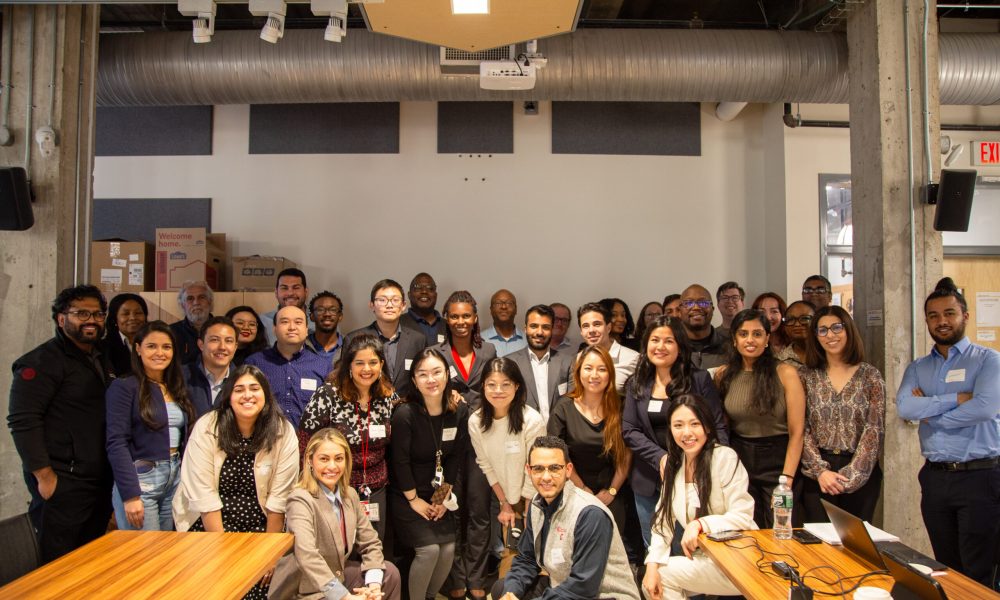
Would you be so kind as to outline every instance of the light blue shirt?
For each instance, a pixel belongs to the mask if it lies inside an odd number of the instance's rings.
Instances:
[[[351,592],[349,591],[340,580],[334,578],[324,586],[323,590],[326,600],[339,600]],[[339,489],[336,491],[332,491],[327,488],[321,483],[317,482],[320,489],[331,503],[336,519],[341,521],[342,504]],[[383,581],[383,569],[371,569],[365,572],[365,585],[377,584],[381,585]]]
[[[948,357],[942,356],[935,347],[930,354],[910,364],[907,368],[897,393],[897,409],[899,416],[907,420],[920,421],[919,436],[923,455],[931,462],[965,462],[978,459],[1000,456],[1000,353],[992,349],[974,345],[966,337],[951,347]],[[973,393],[972,399],[959,405],[957,395],[962,392]],[[911,391],[918,387],[924,396],[917,396]]]
[[[502,357],[521,349],[527,347],[527,343],[524,331],[515,325],[515,333],[508,339],[503,338],[494,326],[482,332],[481,336],[485,340],[490,342],[495,346],[498,357]]]

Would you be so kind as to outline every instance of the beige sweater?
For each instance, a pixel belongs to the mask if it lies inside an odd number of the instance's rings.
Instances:
[[[539,412],[528,406],[524,406],[524,423],[520,434],[513,435],[508,432],[509,417],[494,420],[488,432],[483,432],[481,428],[481,409],[474,411],[469,418],[469,433],[476,455],[477,461],[491,486],[499,483],[509,504],[516,504],[522,497],[529,499],[535,495],[535,490],[525,470],[529,449],[536,438],[545,435],[545,424]]]

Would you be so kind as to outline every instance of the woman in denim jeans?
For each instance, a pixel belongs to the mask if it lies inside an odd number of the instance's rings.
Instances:
[[[113,502],[117,524],[120,529],[169,530],[174,528],[171,503],[179,481],[179,468],[184,442],[198,414],[188,398],[182,375],[179,355],[175,356],[175,340],[168,326],[162,321],[153,321],[143,326],[134,337],[132,351],[133,375],[113,381],[106,394],[107,430],[107,450],[114,477]]]

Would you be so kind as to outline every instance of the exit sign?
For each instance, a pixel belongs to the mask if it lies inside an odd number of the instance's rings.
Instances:
[[[1000,141],[974,141],[972,144],[972,165],[1000,165]]]

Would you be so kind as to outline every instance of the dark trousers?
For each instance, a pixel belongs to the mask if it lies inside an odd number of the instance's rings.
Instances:
[[[448,590],[467,589],[485,589],[487,577],[487,568],[491,537],[490,508],[493,493],[486,477],[476,462],[475,452],[470,451],[466,462],[464,475],[461,479],[460,489],[457,493],[459,504],[459,526],[454,565],[445,585]]]
[[[57,473],[58,479],[54,493],[41,507],[41,526],[39,532],[39,543],[43,563],[47,563],[98,538],[106,532],[112,512],[111,496],[112,486],[111,480],[103,481],[81,480],[64,473]]]
[[[943,471],[925,464],[918,475],[922,493],[921,511],[936,559],[984,585],[992,588],[995,582],[997,563],[997,539],[1000,534],[1000,467],[967,471]]]
[[[42,510],[45,501],[38,492],[37,481],[33,474],[28,471],[22,471],[25,483],[30,496],[28,512],[31,521],[37,534],[41,530],[42,514]]]
[[[782,472],[789,439],[787,435],[772,436],[757,438],[746,438],[730,433],[730,445],[737,454],[749,475],[749,492],[754,500],[754,520],[761,529],[769,529],[773,527],[773,513],[771,507],[772,494]],[[795,506],[801,506],[802,476],[795,476],[792,485]],[[793,508],[792,519],[794,527],[801,527],[804,522],[802,510]]]
[[[829,495],[822,492],[817,480],[803,476],[802,504],[801,504],[805,522],[827,522],[829,519],[820,501],[825,500],[868,522],[872,521],[881,489],[882,471],[876,463],[866,483],[852,493]],[[821,457],[830,464],[830,470],[835,472],[846,466],[851,462],[853,455],[845,453],[837,454],[821,451]]]

